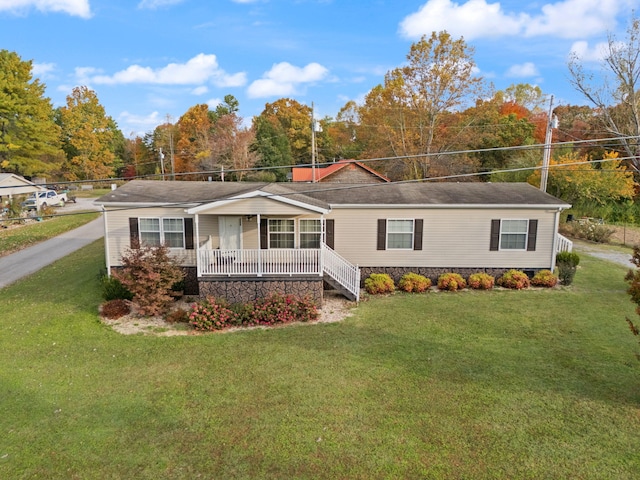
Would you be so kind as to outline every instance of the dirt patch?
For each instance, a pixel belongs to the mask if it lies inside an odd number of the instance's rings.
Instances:
[[[170,323],[160,317],[141,317],[133,311],[129,315],[115,319],[109,319],[101,317],[102,322],[117,332],[126,335],[134,335],[138,334],[160,336],[200,335],[186,323]],[[356,304],[348,300],[336,292],[330,291],[325,293],[323,304],[319,312],[318,320],[313,323],[328,323],[341,321],[352,315]],[[188,311],[193,303],[185,300],[179,300],[174,304],[173,309],[181,308]],[[241,330],[235,327],[218,332],[222,333]],[[249,327],[253,328],[274,328],[272,327]]]
[[[614,232],[610,238],[610,243],[629,246],[640,245],[640,227],[634,226],[621,226],[607,225],[607,227],[614,231]]]

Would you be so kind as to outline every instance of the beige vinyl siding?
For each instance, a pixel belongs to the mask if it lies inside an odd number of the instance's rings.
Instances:
[[[125,209],[107,210],[106,215],[108,233],[109,231],[107,248],[109,253],[108,263],[112,266],[120,266],[122,256],[130,246],[130,241],[129,218],[135,217],[138,218],[144,217],[149,218],[179,218],[194,217],[185,214],[183,208],[145,208],[143,209]],[[180,260],[180,264],[186,266],[196,266],[196,249],[191,250],[183,249],[170,249],[170,255]],[[195,224],[194,226],[194,236],[195,234]]]
[[[417,267],[501,268],[505,267],[522,268],[549,268],[552,256],[555,222],[555,211],[539,209],[473,209],[451,208],[407,209],[383,209],[335,208],[326,218],[335,219],[335,250],[351,262],[362,266]],[[536,250],[532,252],[524,251],[490,251],[491,219],[538,219]],[[423,219],[423,241],[422,250],[377,250],[377,219],[404,219],[408,218]]]

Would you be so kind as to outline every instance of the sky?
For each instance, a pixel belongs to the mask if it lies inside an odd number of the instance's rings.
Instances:
[[[609,34],[623,40],[634,9],[640,8],[640,0],[527,0],[415,0],[31,0],[0,0],[0,48],[18,53],[22,60],[33,61],[33,74],[47,86],[46,93],[55,107],[62,106],[75,86],[87,86],[94,90],[109,116],[114,119],[125,136],[143,135],[166,121],[174,123],[192,106],[207,103],[212,109],[231,93],[239,102],[239,114],[248,126],[268,103],[287,97],[314,108],[315,118],[334,117],[349,100],[361,103],[371,88],[383,83],[385,73],[404,64],[411,44],[434,31],[446,30],[455,38],[462,37],[473,50],[478,73],[499,90],[521,82],[539,86],[545,94],[554,95],[554,105],[588,104],[570,84],[567,60],[573,51],[586,66],[598,66]]]

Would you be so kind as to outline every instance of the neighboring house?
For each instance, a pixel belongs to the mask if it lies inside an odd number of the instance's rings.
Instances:
[[[431,183],[331,184],[158,181],[135,180],[95,200],[104,207],[106,258],[108,270],[121,266],[121,256],[136,242],[168,245],[187,272],[185,292],[192,295],[227,297],[230,301],[246,301],[275,291],[300,295],[309,294],[321,302],[324,281],[341,290],[348,297],[357,301],[362,281],[372,272],[387,272],[397,281],[402,274],[411,271],[436,279],[440,273],[455,271],[465,275],[480,271],[498,275],[511,268],[521,269],[530,274],[542,269],[554,269],[556,251],[572,248],[570,242],[557,233],[560,213],[570,205],[528,184],[516,183]]]
[[[29,194],[37,191],[41,191],[45,190],[45,187],[37,185],[27,180],[21,176],[11,173],[0,173],[0,196],[3,200],[11,198],[16,195]]]
[[[348,184],[359,183],[391,182],[388,178],[363,163],[352,160],[342,160],[320,167],[292,167],[292,182],[317,182],[346,183]]]

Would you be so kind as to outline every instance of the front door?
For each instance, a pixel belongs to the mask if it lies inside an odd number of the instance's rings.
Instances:
[[[241,243],[242,225],[241,216],[219,216],[218,218],[220,239],[220,250],[240,250],[242,247]]]

